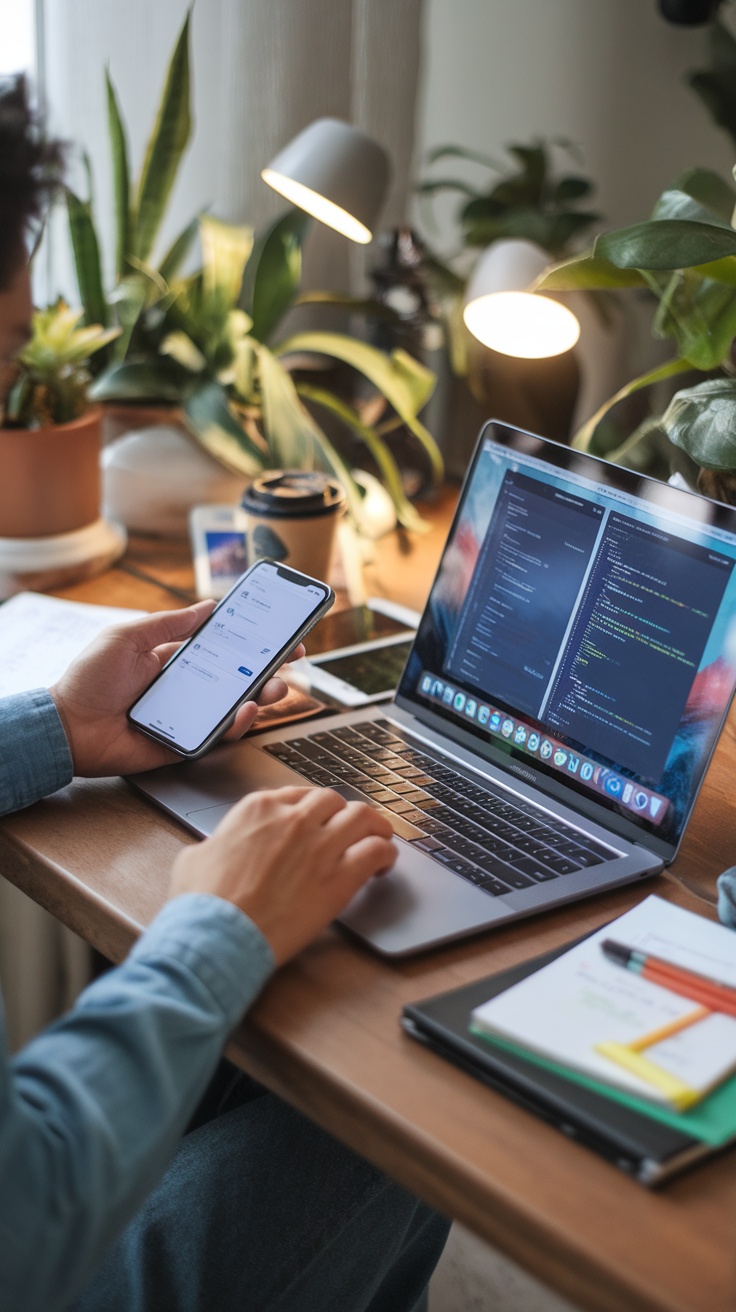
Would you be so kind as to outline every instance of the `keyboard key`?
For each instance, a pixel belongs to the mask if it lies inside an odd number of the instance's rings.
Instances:
[[[433,853],[443,849],[443,845],[439,841],[430,835],[424,835],[421,837],[413,840],[411,845],[423,851]]]

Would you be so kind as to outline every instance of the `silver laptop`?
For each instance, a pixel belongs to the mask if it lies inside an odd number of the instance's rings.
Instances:
[[[308,781],[384,808],[393,820],[400,855],[392,872],[363,888],[341,916],[341,923],[384,955],[402,956],[656,873],[673,859],[727,713],[736,681],[736,511],[492,420],[481,431],[446,547],[394,701],[279,729],[216,750],[202,760],[134,777],[134,785],[198,835],[209,835],[231,805],[250,790]]]

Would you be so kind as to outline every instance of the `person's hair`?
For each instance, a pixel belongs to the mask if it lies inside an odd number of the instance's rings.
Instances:
[[[45,138],[39,120],[30,107],[26,81],[23,75],[0,78],[0,290],[6,289],[23,255],[24,239],[33,221],[41,218],[61,179],[64,153],[62,143]]]

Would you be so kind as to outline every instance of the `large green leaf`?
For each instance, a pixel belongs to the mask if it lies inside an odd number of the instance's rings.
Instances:
[[[66,200],[77,280],[86,320],[89,324],[99,323],[106,327],[109,322],[109,312],[103,289],[99,245],[89,203],[83,201],[67,188]]]
[[[705,264],[736,254],[736,232],[711,223],[694,222],[685,220],[666,219],[646,222],[600,236],[594,245],[594,255],[608,260],[620,268],[671,270]]]
[[[723,128],[736,142],[736,97],[734,90],[736,79],[736,41],[724,23],[717,20],[710,24],[708,35],[711,63],[711,68],[705,71],[693,73],[688,81],[708,109],[717,125]]]
[[[190,222],[174,241],[159,265],[159,273],[166,283],[170,283],[178,274],[199,232],[199,225],[200,221],[198,216]]]
[[[279,344],[274,353],[281,358],[293,352],[317,352],[342,361],[362,373],[390,403],[403,422],[415,434],[427,453],[435,482],[440,482],[445,472],[442,457],[431,435],[417,417],[417,413],[430,397],[434,384],[434,375],[404,351],[397,351],[388,356],[363,342],[335,333],[312,331],[297,334]]]
[[[714,470],[733,470],[736,466],[736,378],[708,379],[692,387],[676,392],[662,419],[662,425],[672,443],[686,452],[701,467]]]
[[[190,384],[190,379],[174,362],[163,358],[152,360],[127,360],[109,367],[96,380],[89,391],[92,399],[102,401],[144,401],[177,404],[182,402],[186,389]]]
[[[635,392],[660,381],[691,369],[690,361],[677,358],[653,369],[629,382],[603,404],[587,422],[583,424],[573,438],[572,446],[580,450],[588,450],[597,427],[608,411],[617,403]]]
[[[718,174],[711,170],[698,168],[694,168],[684,172],[676,181],[676,188],[692,197],[713,214],[717,215],[729,224],[736,204],[736,191]]]
[[[730,213],[724,218],[687,191],[675,188],[671,188],[664,192],[656,203],[651,217],[653,221],[682,220],[714,225],[731,231]],[[736,198],[732,196],[731,211]]]
[[[205,294],[221,297],[223,304],[228,310],[236,304],[241,288],[244,270],[253,249],[253,228],[242,225],[235,225],[218,220],[208,215],[202,215],[199,220],[200,239],[203,261],[203,285]]]
[[[118,278],[122,278],[127,272],[126,258],[131,251],[130,181],[126,135],[114,86],[106,69],[107,106],[108,110],[108,129],[111,151],[116,240],[116,272]]]
[[[314,424],[311,417],[300,402],[292,379],[280,362],[267,347],[261,344],[258,349],[258,363],[262,400],[263,426],[274,464],[279,467],[303,469],[312,467],[315,460]]]
[[[204,448],[227,468],[251,478],[263,468],[266,462],[264,452],[257,447],[230,409],[225,391],[218,382],[208,381],[193,388],[184,401],[183,408],[188,428]]]
[[[550,291],[606,289],[648,285],[638,269],[621,269],[607,260],[587,253],[558,263],[545,270],[534,285],[534,291],[546,290]]]
[[[300,382],[296,387],[299,396],[324,408],[338,419],[364,442],[375,462],[379,476],[394,504],[399,521],[405,528],[425,532],[428,526],[408,499],[404,491],[400,471],[388,445],[371,426],[365,424],[356,410],[326,389]]]
[[[294,301],[300,284],[302,267],[302,244],[311,221],[304,211],[293,209],[280,217],[258,241],[248,269],[242,304],[253,320],[253,334],[259,341],[267,342],[283,317]]]
[[[728,358],[736,330],[736,294],[733,287],[704,278],[693,270],[677,271],[668,281],[654,324],[655,335],[674,337],[678,346],[679,354],[690,361],[693,366],[706,372],[718,367]]]
[[[122,331],[114,352],[116,358],[121,361],[127,353],[133,332],[138,324],[142,313],[149,301],[151,284],[148,278],[142,274],[136,272],[120,280],[110,298],[115,307],[117,318]]]
[[[133,253],[141,260],[148,260],[191,132],[189,56],[189,36],[190,14],[188,13],[171,59],[155,124],[147,146],[138,193],[134,223]]]

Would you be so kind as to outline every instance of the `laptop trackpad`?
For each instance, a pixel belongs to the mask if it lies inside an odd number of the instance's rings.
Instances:
[[[219,823],[239,799],[233,799],[232,801],[222,804],[186,812],[185,819],[197,832],[206,835],[212,834]]]

